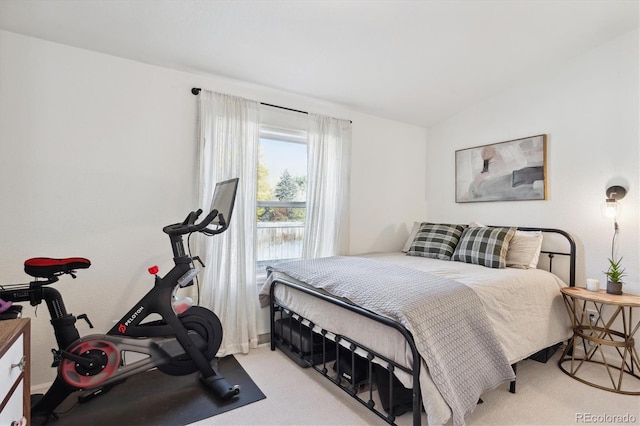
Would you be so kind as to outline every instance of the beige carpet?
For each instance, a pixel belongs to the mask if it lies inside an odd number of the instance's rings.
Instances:
[[[640,397],[615,394],[588,386],[565,375],[557,366],[558,353],[546,364],[525,360],[518,365],[517,394],[510,394],[506,385],[483,395],[484,403],[477,406],[474,412],[466,418],[467,425],[559,425],[602,424],[640,424]],[[267,346],[252,351],[249,355],[235,355],[239,362],[266,395],[266,399],[193,424],[198,425],[385,425],[382,420],[312,369],[302,369],[279,351],[272,352]],[[398,425],[410,425],[412,420],[410,413],[396,418]],[[597,376],[607,377],[604,370],[592,371]],[[428,424],[423,414],[423,424]]]

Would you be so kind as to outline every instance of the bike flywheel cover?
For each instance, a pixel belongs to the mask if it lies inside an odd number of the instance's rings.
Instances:
[[[100,339],[84,338],[67,351],[73,354],[82,357],[90,358],[94,365],[90,366],[86,366],[79,364],[75,361],[69,359],[63,358],[59,368],[59,374],[66,383],[76,388],[83,389],[87,389],[99,386],[111,377],[117,370],[120,364],[120,353],[117,347],[113,343]]]
[[[191,336],[195,337],[204,342],[204,346],[198,344],[194,341],[207,360],[209,361],[213,360],[220,347],[222,342],[223,330],[222,325],[218,317],[211,311],[205,308],[198,306],[193,306],[178,317]],[[156,366],[159,370],[166,374],[177,376],[190,374],[198,370],[197,367],[189,355],[185,353],[174,358],[166,364]],[[199,336],[192,336],[195,332]]]

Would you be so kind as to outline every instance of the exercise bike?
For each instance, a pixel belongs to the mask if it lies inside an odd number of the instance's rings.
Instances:
[[[46,393],[32,402],[31,415],[33,424],[44,423],[56,416],[54,410],[73,392],[84,390],[86,399],[100,394],[133,375],[155,368],[164,373],[177,376],[200,372],[200,381],[223,401],[229,399],[240,393],[240,387],[230,383],[210,365],[222,342],[223,329],[219,319],[212,311],[192,304],[190,297],[177,297],[177,290],[191,285],[199,270],[194,264],[196,260],[204,267],[200,259],[185,252],[182,236],[198,232],[211,236],[224,232],[228,227],[235,200],[238,178],[216,183],[210,212],[200,223],[196,223],[203,210],[189,213],[183,222],[165,226],[162,231],[170,237],[175,265],[163,278],[157,275],[157,266],[148,270],[155,276],[154,287],[139,301],[105,334],[92,334],[81,338],[75,325],[76,319],[84,319],[93,328],[86,314],[75,316],[67,312],[61,294],[49,285],[58,281],[60,276],[67,274],[75,278],[78,270],[90,268],[90,260],[81,257],[61,259],[35,258],[25,261],[25,272],[37,279],[27,284],[0,286],[0,299],[10,302],[29,301],[34,307],[45,300],[59,349],[53,349],[53,366],[58,368],[56,379]],[[124,359],[125,351],[146,355],[130,363]],[[143,321],[153,314],[153,318]]]

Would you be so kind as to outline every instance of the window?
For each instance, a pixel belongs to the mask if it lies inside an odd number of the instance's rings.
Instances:
[[[257,193],[256,216],[257,224],[256,247],[257,273],[264,272],[266,266],[284,260],[301,258],[306,214],[307,152],[307,131],[298,129],[277,127],[261,124],[258,148]]]

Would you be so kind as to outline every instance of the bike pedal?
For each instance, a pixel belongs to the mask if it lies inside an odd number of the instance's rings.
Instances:
[[[56,350],[57,349],[53,349],[51,350],[53,357],[53,361],[51,367],[56,368],[60,365],[62,357],[61,356],[61,352]]]

